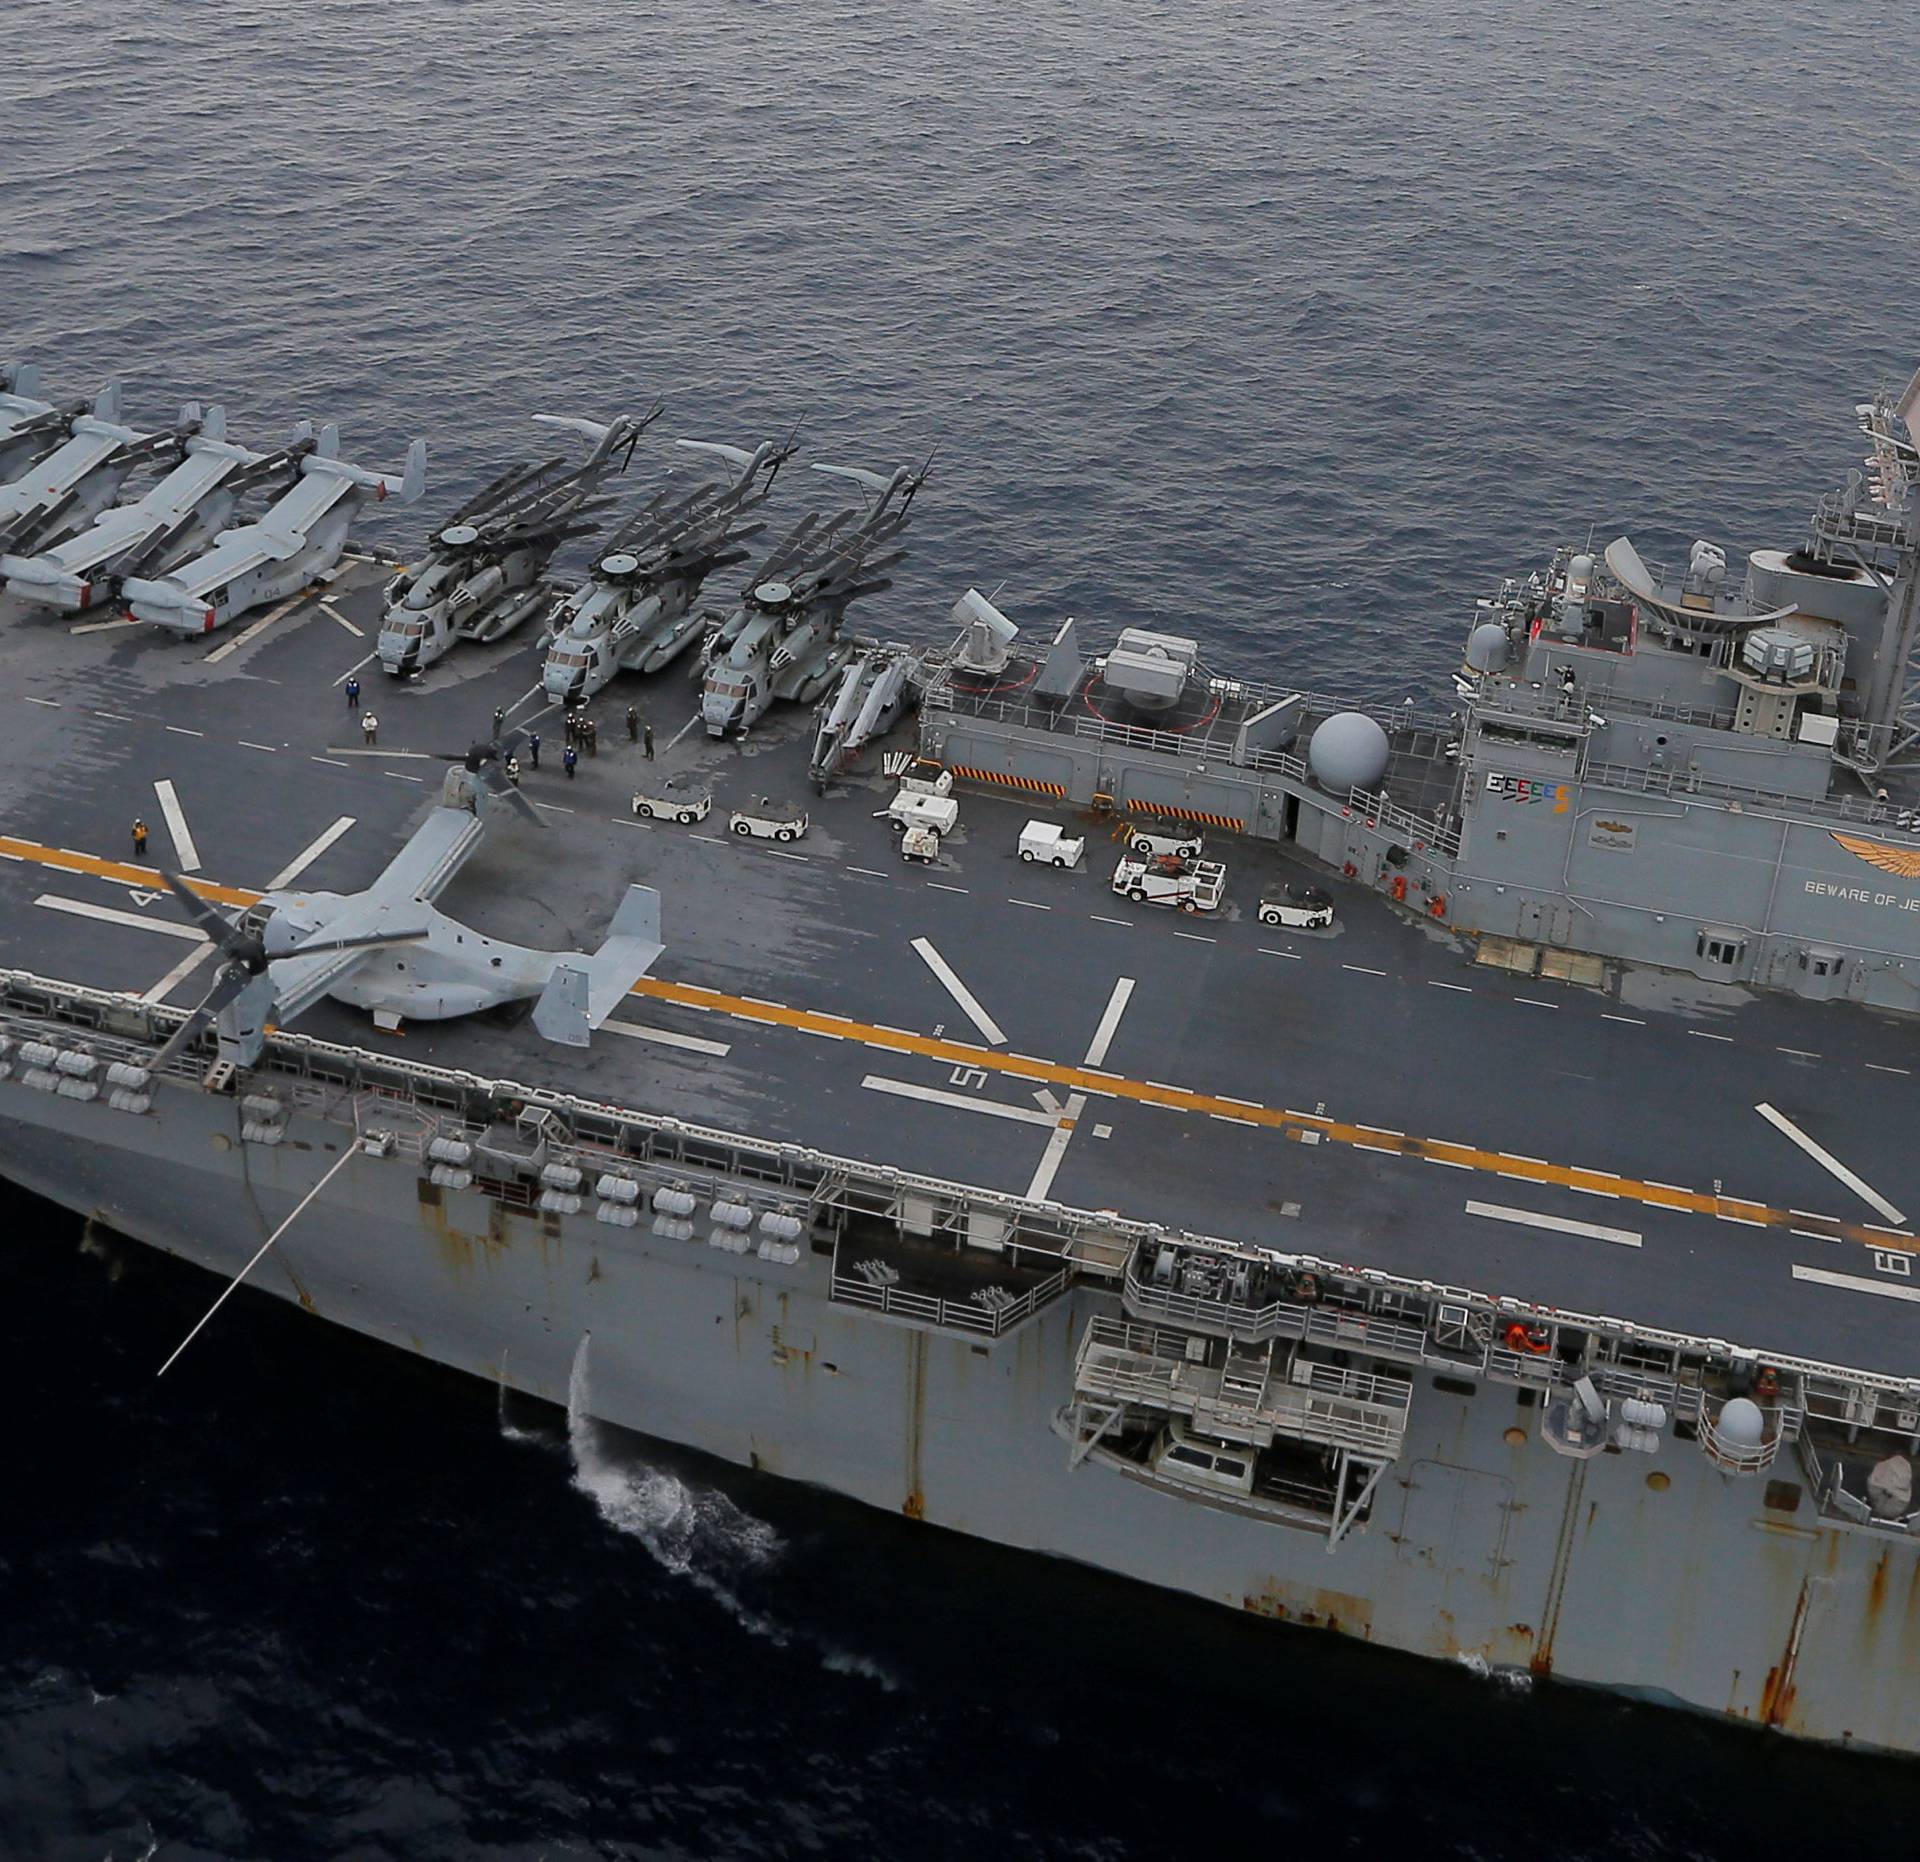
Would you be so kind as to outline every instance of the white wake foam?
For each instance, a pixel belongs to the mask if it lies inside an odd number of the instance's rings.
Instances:
[[[744,1602],[728,1579],[772,1565],[785,1547],[779,1533],[716,1490],[691,1486],[674,1474],[620,1451],[590,1413],[588,1384],[590,1335],[582,1337],[570,1371],[567,1431],[575,1487],[593,1501],[602,1518],[617,1531],[638,1541],[665,1571],[688,1582],[719,1604],[745,1631],[784,1647],[798,1639],[815,1643],[825,1670],[870,1681],[889,1693],[899,1690],[898,1680],[870,1658],[795,1632]],[[509,1439],[553,1445],[550,1437],[517,1429],[506,1420],[503,1387],[500,1426]]]
[[[748,1606],[726,1580],[729,1574],[766,1567],[779,1555],[783,1542],[773,1527],[745,1512],[718,1491],[693,1488],[669,1471],[618,1455],[588,1411],[589,1336],[584,1336],[574,1358],[569,1386],[568,1431],[576,1488],[591,1499],[608,1525],[640,1542],[662,1568],[694,1585],[722,1606],[746,1631],[784,1646],[791,1638],[782,1624]]]
[[[1517,1692],[1525,1692],[1531,1688],[1533,1678],[1528,1671],[1505,1665],[1496,1667],[1477,1651],[1467,1651],[1456,1654],[1454,1660],[1478,1678]]]
[[[898,1691],[900,1685],[896,1678],[878,1663],[861,1654],[823,1645],[822,1667],[830,1672],[848,1675],[872,1681],[888,1694]]]
[[[503,1439],[518,1444],[546,1447],[556,1446],[550,1434],[542,1430],[522,1428],[510,1421],[507,1412],[507,1386],[503,1378],[497,1385],[497,1414],[499,1431]]]

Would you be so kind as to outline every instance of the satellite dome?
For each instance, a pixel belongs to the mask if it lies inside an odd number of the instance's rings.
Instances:
[[[1722,1444],[1729,1449],[1750,1450],[1759,1448],[1763,1444],[1765,1433],[1765,1419],[1761,1408],[1749,1398],[1733,1397],[1724,1404],[1715,1425],[1716,1432]]]
[[[1383,728],[1368,715],[1346,711],[1328,718],[1316,728],[1309,743],[1308,760],[1312,776],[1325,788],[1338,794],[1352,788],[1370,789],[1377,785],[1387,768],[1390,753],[1388,737]]]
[[[1501,672],[1508,664],[1510,647],[1505,629],[1498,622],[1486,621],[1474,627],[1469,636],[1466,649],[1466,663],[1470,670],[1484,674]]]
[[[638,559],[632,554],[625,552],[615,552],[604,558],[600,566],[602,574],[613,576],[623,576],[633,574],[639,567]]]
[[[480,534],[477,528],[468,524],[455,524],[442,531],[440,541],[445,544],[457,548],[469,546],[478,540]]]
[[[1594,559],[1590,554],[1582,553],[1572,557],[1568,565],[1569,580],[1579,583],[1584,583],[1590,580],[1594,572]]]

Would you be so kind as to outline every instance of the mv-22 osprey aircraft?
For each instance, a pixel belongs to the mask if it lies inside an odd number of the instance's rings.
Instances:
[[[731,470],[681,493],[670,483],[615,533],[596,561],[588,578],[556,607],[542,682],[547,695],[570,708],[599,692],[622,670],[650,673],[662,669],[693,643],[704,620],[693,604],[712,573],[747,559],[745,543],[765,526],[744,519],[767,499],[781,467],[797,448],[797,431],[784,443],[766,442],[751,452],[725,443],[679,440],[677,446],[715,458]]]
[[[82,611],[115,601],[128,579],[161,573],[202,549],[231,524],[243,496],[275,475],[294,469],[314,445],[311,423],[298,423],[290,446],[273,453],[258,453],[225,440],[225,411],[218,404],[208,409],[197,433],[183,442],[181,461],[137,500],[104,509],[88,527],[35,554],[0,554],[0,577],[7,591],[23,601],[65,611]]]
[[[158,577],[130,577],[121,588],[133,617],[188,636],[210,632],[254,608],[300,591],[339,562],[354,515],[370,499],[415,503],[425,488],[426,447],[422,439],[410,445],[402,473],[380,473],[340,460],[337,428],[329,423],[297,467],[297,481],[254,522],[222,532],[207,550]]]
[[[901,466],[889,478],[860,468],[815,464],[813,470],[854,481],[870,494],[864,514],[852,506],[825,520],[817,510],[804,518],[759,568],[740,605],[707,639],[696,671],[703,681],[701,718],[709,737],[747,731],[776,698],[809,704],[820,698],[856,649],[840,632],[846,609],[855,598],[890,587],[888,571],[906,555],[904,547],[888,549],[908,527],[912,502],[931,471],[932,457],[917,470]]]
[[[28,364],[0,364],[0,483],[7,483],[53,447],[65,433],[70,411],[64,412],[39,397],[39,370]]]
[[[436,662],[461,638],[484,644],[502,638],[546,604],[550,596],[540,578],[561,543],[593,531],[597,514],[614,501],[592,495],[610,470],[626,471],[638,438],[663,410],[658,404],[644,417],[621,416],[610,423],[547,415],[533,415],[535,423],[574,432],[593,444],[586,461],[570,468],[559,457],[537,464],[517,464],[466,502],[431,536],[427,561],[392,578],[376,647],[383,670],[395,677],[411,676]]]
[[[660,896],[653,887],[629,886],[598,952],[546,952],[486,937],[433,909],[433,903],[479,846],[490,809],[505,802],[538,824],[539,817],[504,772],[526,735],[516,730],[469,749],[448,772],[439,801],[372,885],[356,894],[286,891],[267,894],[248,912],[229,919],[164,868],[161,876],[190,921],[207,935],[224,959],[210,989],[158,1052],[158,1068],[214,1024],[220,1063],[243,1068],[258,1062],[268,1024],[285,1025],[326,995],[394,1021],[450,1019],[533,998],[535,1028],[549,1041],[581,1048],[662,954]]]
[[[120,423],[121,389],[113,382],[85,409],[58,410],[28,399],[25,407],[47,407],[45,414],[28,414],[0,432],[0,453],[24,460],[8,484],[0,485],[0,552],[31,553],[52,545],[89,524],[113,504],[128,476],[139,466],[170,453],[178,454],[190,437],[202,429],[200,404],[185,403],[175,429],[148,435]],[[19,409],[23,398],[9,394],[7,400]]]

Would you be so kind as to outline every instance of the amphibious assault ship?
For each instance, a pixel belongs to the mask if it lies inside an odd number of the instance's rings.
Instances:
[[[681,676],[609,685],[602,743],[563,775],[535,648],[482,644],[380,694],[377,738],[342,697],[378,629],[384,571],[360,559],[226,639],[185,641],[139,622],[5,608],[7,752],[0,760],[0,1168],[95,1221],[394,1345],[558,1403],[587,1336],[596,1416],[935,1523],[1282,1619],[1488,1669],[1584,1681],[1805,1736],[1900,1752],[1920,1749],[1920,1577],[1911,1461],[1920,1443],[1920,1320],[1911,1157],[1920,954],[1920,785],[1909,696],[1916,614],[1916,383],[1858,409],[1868,457],[1789,545],[1733,564],[1704,541],[1670,574],[1622,540],[1562,553],[1467,616],[1460,672],[1434,703],[1389,712],[1216,670],[1172,627],[1099,644],[1075,621],[1022,627],[970,590],[948,638],[914,656],[917,720],[823,761],[813,718],[774,708],[736,741],[708,737]],[[630,699],[659,730],[659,761],[616,730]],[[1176,882],[1201,839],[1209,886],[1183,891]],[[459,997],[497,959],[519,982]],[[129,819],[156,814],[153,849],[130,851]],[[900,861],[895,822],[935,851]]]

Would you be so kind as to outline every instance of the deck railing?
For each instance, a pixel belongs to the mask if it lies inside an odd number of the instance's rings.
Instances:
[[[1660,770],[1614,763],[1589,762],[1583,774],[1587,783],[1625,792],[1672,797],[1697,796],[1712,800],[1857,822],[1920,843],[1920,810],[1911,803],[1904,804],[1861,797],[1805,797],[1707,778],[1686,770]]]
[[[1378,1459],[1394,1459],[1406,1430],[1413,1385],[1409,1379],[1295,1357],[1282,1377],[1272,1377],[1257,1408],[1245,1407],[1223,1383],[1221,1370],[1188,1359],[1184,1334],[1102,1317],[1091,1319],[1076,1356],[1075,1390],[1080,1396],[1128,1403],[1195,1418],[1201,1427],[1267,1437],[1277,1434]]]
[[[1343,1306],[1276,1301],[1257,1307],[1228,1300],[1185,1294],[1144,1283],[1131,1265],[1124,1281],[1124,1308],[1137,1317],[1167,1320],[1252,1344],[1285,1338],[1367,1352],[1416,1364],[1425,1363],[1430,1355],[1426,1329],[1397,1318]]]
[[[1239,750],[1233,737],[1219,733],[1204,736],[1110,723],[1093,717],[1062,718],[1061,714],[1031,704],[989,700],[971,701],[958,708],[949,693],[928,694],[927,707],[1047,735],[1061,735],[1177,759],[1190,764],[1220,764],[1226,771],[1276,775],[1306,788],[1312,782],[1307,761],[1291,752],[1272,750]],[[1459,852],[1458,832],[1443,815],[1416,814],[1386,793],[1355,788],[1329,799],[1373,825],[1397,831],[1422,848],[1453,856]],[[1396,719],[1396,728],[1448,735],[1451,727],[1443,722],[1408,726]],[[1122,799],[1124,805],[1154,810],[1160,805]]]
[[[1028,1320],[1065,1290],[1070,1277],[1064,1268],[1017,1296],[989,1302],[953,1299],[917,1292],[897,1284],[874,1284],[856,1274],[843,1274],[836,1266],[831,1283],[831,1299],[837,1303],[865,1308],[926,1326],[996,1338]]]

